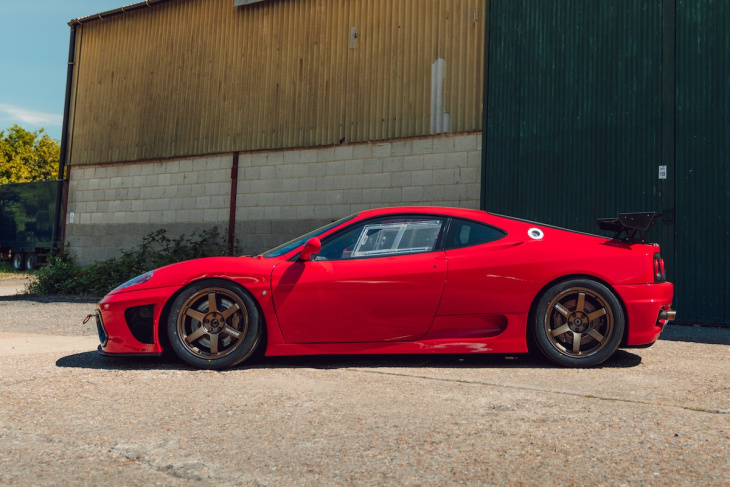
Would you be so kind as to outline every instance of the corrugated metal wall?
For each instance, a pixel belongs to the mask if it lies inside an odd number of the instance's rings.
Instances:
[[[730,323],[730,259],[727,252],[730,247],[730,92],[730,4],[726,1],[694,0],[677,0],[677,91],[676,114],[676,233],[677,269],[675,283],[678,290],[677,307],[683,320],[692,321]]]
[[[448,114],[449,124],[438,130],[461,131],[480,130],[483,77],[484,12],[481,0],[275,0],[234,8],[232,0],[174,0],[77,26],[77,59],[69,151],[71,164],[111,162],[245,150],[323,145],[429,134],[433,107]],[[433,91],[435,73],[442,75],[441,92]]]
[[[486,143],[486,209],[585,231],[597,232],[595,218],[615,216],[619,212],[662,209],[657,171],[661,160],[662,17],[660,0],[628,0],[608,1],[566,0],[551,2],[540,0],[491,0],[488,103]]]
[[[730,324],[730,260],[728,256],[730,201],[730,2],[703,0],[491,0],[491,19],[489,29],[489,75],[487,95],[484,204],[490,210],[596,233],[595,218],[623,211],[666,210],[665,220],[649,237],[660,243],[675,290],[675,303],[679,321]],[[658,179],[658,166],[667,165],[667,180]]]

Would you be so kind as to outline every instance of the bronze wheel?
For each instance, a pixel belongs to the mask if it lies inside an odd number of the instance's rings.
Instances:
[[[555,285],[544,294],[538,305],[534,325],[536,342],[544,354],[550,359],[562,365],[582,367],[596,365],[604,361],[613,354],[618,347],[623,333],[624,321],[623,311],[617,299],[610,290],[598,282],[587,280],[573,280]]]
[[[168,325],[172,347],[183,360],[198,367],[216,369],[230,367],[248,358],[258,344],[260,333],[259,319],[255,303],[247,293],[233,283],[219,280],[198,283],[182,292],[175,301]]]

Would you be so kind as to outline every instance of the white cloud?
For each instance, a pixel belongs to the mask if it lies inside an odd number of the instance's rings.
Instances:
[[[47,125],[56,126],[61,126],[63,118],[62,115],[41,112],[30,110],[23,108],[4,104],[0,104],[0,118],[4,119],[12,123],[27,124],[38,126],[43,126]]]

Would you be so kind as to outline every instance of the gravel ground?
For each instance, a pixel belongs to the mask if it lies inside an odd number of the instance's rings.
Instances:
[[[92,302],[49,302],[0,296],[0,485],[332,485],[730,485],[730,329],[670,325],[656,345],[646,349],[620,351],[602,367],[588,370],[558,369],[532,357],[478,356],[312,357],[265,359],[253,365],[223,372],[193,370],[172,359],[108,358],[97,355],[95,329],[80,322],[95,309]]]
[[[26,286],[31,279],[31,276],[22,274],[18,275],[11,275],[3,277],[0,277],[0,296],[13,296],[23,292]]]

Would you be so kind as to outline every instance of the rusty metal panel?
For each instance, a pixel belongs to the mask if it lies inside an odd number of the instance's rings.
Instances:
[[[347,141],[361,141],[480,129],[483,77],[484,2],[480,0],[447,0],[437,1],[405,0],[395,2],[391,0],[356,0],[351,3],[350,18],[355,37],[348,60],[347,105]],[[440,124],[432,125],[432,119],[438,119]]]
[[[236,151],[322,145],[420,135],[436,132],[480,130],[481,114],[484,19],[481,0],[400,0],[272,0],[236,8],[231,0],[173,0],[98,19],[86,18],[77,25],[77,53],[69,150],[71,164],[114,162]]]
[[[269,1],[241,8],[234,7],[230,0],[176,0],[80,25],[79,55],[72,134],[71,159],[74,164],[136,160],[268,148],[331,144],[340,140],[344,125],[344,103],[340,97],[344,89],[347,15],[347,0]]]

